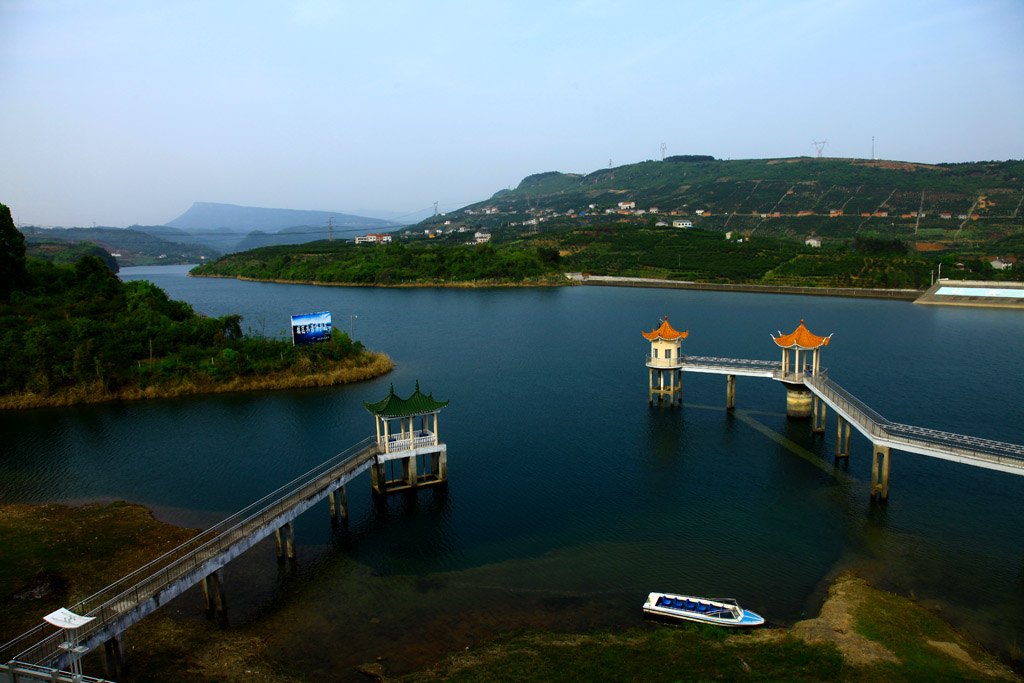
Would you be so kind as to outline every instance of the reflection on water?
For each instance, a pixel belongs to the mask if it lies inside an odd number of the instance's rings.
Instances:
[[[1024,338],[1024,318],[1016,312],[949,311],[897,302],[704,292],[590,288],[526,290],[400,290],[298,286],[187,278],[181,269],[124,269],[122,277],[143,275],[210,316],[240,311],[249,325],[265,317],[268,330],[283,329],[290,314],[330,309],[338,321],[356,313],[356,337],[394,358],[396,371],[370,382],[326,389],[213,396],[0,414],[0,497],[18,502],[117,497],[153,506],[162,518],[201,526],[236,511],[374,431],[362,401],[411,392],[414,382],[449,404],[438,425],[449,452],[449,487],[374,501],[367,478],[348,485],[348,529],[332,528],[325,504],[298,519],[299,562],[278,569],[271,541],[249,552],[226,569],[230,621],[265,635],[274,654],[311,670],[339,672],[384,655],[397,673],[502,630],[536,626],[570,630],[638,625],[643,599],[651,589],[733,597],[776,623],[787,624],[818,608],[828,580],[843,567],[855,566],[881,586],[914,595],[996,649],[1024,641],[1023,478],[894,451],[889,503],[869,502],[871,445],[854,433],[849,459],[836,461],[834,414],[822,434],[811,434],[808,421],[785,418],[785,389],[770,380],[737,377],[735,411],[726,411],[724,377],[683,373],[684,406],[648,405],[645,331],[664,313],[691,331],[684,351],[694,355],[775,359],[769,332],[792,329],[802,317],[815,333],[836,333],[823,359],[834,379],[890,419],[1024,444],[1024,421],[1007,419],[1008,407],[1022,403],[1020,383],[978,381],[995,367],[1001,377],[1024,377],[1024,357],[1001,340]]]

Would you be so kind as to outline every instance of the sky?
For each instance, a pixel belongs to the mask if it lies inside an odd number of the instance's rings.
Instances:
[[[735,1],[542,0],[371,1],[0,0],[0,203],[10,205],[16,224],[71,226],[163,225],[199,202],[398,216],[455,209],[485,199],[531,174],[548,171],[580,173],[677,154],[709,154],[722,159],[814,156],[819,141],[826,156],[865,158],[879,158],[930,163],[1024,158],[1024,4],[1021,0]]]

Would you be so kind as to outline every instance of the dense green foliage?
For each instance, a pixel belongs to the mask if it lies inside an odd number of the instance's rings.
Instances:
[[[127,229],[111,228],[56,228],[46,229],[27,227],[22,230],[28,243],[43,243],[64,242],[73,243],[87,242],[98,245],[110,252],[120,254],[119,260],[122,265],[149,265],[156,264],[165,265],[197,262],[203,259],[214,258],[221,253],[206,246],[176,242],[143,232],[143,226],[135,226]]]
[[[291,281],[385,285],[424,282],[462,282],[510,280],[516,281],[559,274],[559,256],[557,250],[548,247],[528,248],[509,247],[496,249],[487,244],[472,246],[431,246],[417,247],[400,244],[384,245],[340,243],[323,241],[302,245],[263,248],[231,255],[193,269],[192,274],[208,276],[224,275],[261,279],[279,279]]]
[[[654,227],[642,224],[613,223],[578,229],[542,233],[496,246],[433,244],[360,245],[324,242],[302,245],[264,248],[231,255],[192,270],[192,275],[240,277],[269,280],[376,285],[532,282],[543,283],[562,282],[562,272],[727,283],[845,287],[922,288],[929,286],[938,262],[909,252],[903,241],[862,236],[848,246],[824,250],[777,237],[726,238],[719,232]],[[1024,279],[1022,270],[993,271],[987,260],[942,255],[943,275],[956,279]]]
[[[26,275],[25,268],[25,251],[24,238],[14,225],[9,207],[0,203],[0,296],[5,294],[20,286],[24,283]]]
[[[113,273],[119,272],[119,265],[116,258],[103,248],[98,245],[88,242],[66,242],[56,241],[41,242],[31,241],[26,246],[26,257],[55,263],[61,265],[74,265],[84,256],[94,256],[101,259]]]
[[[295,349],[289,341],[242,334],[240,315],[211,318],[196,314],[187,303],[170,300],[164,291],[146,281],[121,282],[100,259],[89,255],[70,268],[29,259],[27,284],[0,301],[0,395],[30,392],[42,395],[98,383],[105,392],[189,382],[202,384],[290,369],[299,364],[309,372],[362,351],[362,344],[351,341],[346,333],[334,330],[333,342]]]

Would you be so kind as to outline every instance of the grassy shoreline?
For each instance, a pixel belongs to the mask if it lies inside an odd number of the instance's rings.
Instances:
[[[256,377],[241,377],[219,382],[211,380],[200,383],[192,381],[147,386],[142,388],[130,388],[112,392],[99,383],[62,390],[47,394],[24,392],[0,397],[0,410],[12,410],[48,407],[63,407],[75,405],[113,401],[125,401],[222,393],[335,386],[370,379],[390,372],[395,365],[387,354],[376,352],[366,352],[356,359],[350,358],[334,363],[327,370],[305,373],[294,371],[284,371]]]
[[[584,633],[525,631],[497,635],[457,653],[438,653],[438,662],[422,670],[398,677],[389,676],[387,660],[370,661],[354,670],[375,679],[420,683],[431,681],[724,680],[805,681],[886,681],[954,680],[969,681],[1024,680],[1007,665],[913,600],[874,588],[852,571],[841,572],[833,582],[819,616],[782,628],[735,632],[716,627],[641,622],[627,631]],[[40,615],[74,602],[167,551],[197,532],[158,522],[145,506],[117,503],[79,507],[0,504],[0,549],[7,560],[0,572],[0,643],[37,624]],[[314,681],[293,662],[277,661],[270,655],[267,642],[251,627],[227,628],[211,621],[174,619],[160,610],[130,629],[131,663],[143,678],[125,678],[129,681]],[[97,673],[101,667],[96,653],[86,659],[87,672]]]

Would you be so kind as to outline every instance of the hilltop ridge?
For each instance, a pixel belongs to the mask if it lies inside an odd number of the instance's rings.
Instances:
[[[488,199],[422,222],[428,228],[441,224],[457,227],[497,229],[530,226],[536,231],[569,227],[597,221],[624,220],[672,221],[674,217],[690,219],[693,227],[750,235],[788,237],[810,236],[849,239],[860,233],[914,242],[947,244],[994,241],[1024,231],[1024,160],[929,164],[906,161],[799,157],[772,159],[719,160],[707,155],[681,155],[584,173],[544,172],[526,176],[515,189],[500,190]]]

